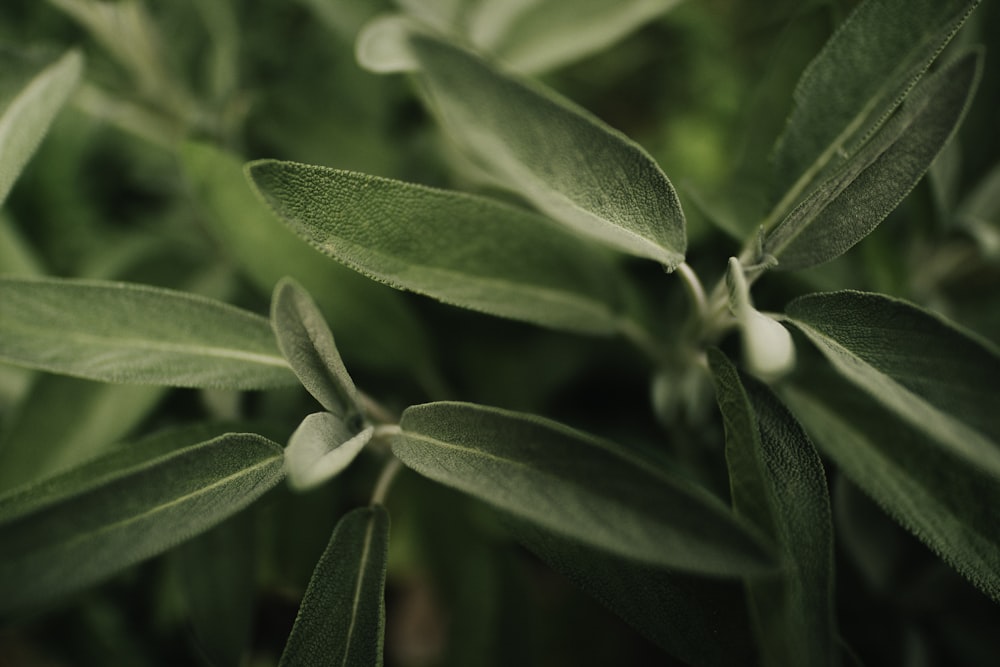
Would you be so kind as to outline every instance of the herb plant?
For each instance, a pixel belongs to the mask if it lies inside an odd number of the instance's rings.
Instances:
[[[710,89],[679,65],[657,75],[688,115],[675,119],[642,63],[660,67],[665,35],[685,38],[668,54],[707,69],[697,53],[755,11],[737,2],[397,1],[396,5],[329,0],[247,7],[230,0],[147,7],[136,0],[11,3],[0,15],[12,29],[35,29],[40,43],[8,48],[0,138],[0,566],[0,663],[289,665],[692,664],[696,665],[991,664],[1000,653],[1000,364],[997,290],[1000,201],[995,120],[998,85],[975,34],[995,42],[996,7],[969,0],[776,3],[756,27],[768,48],[746,41],[743,55],[772,54],[764,84],[729,83],[748,108],[682,97]],[[587,108],[589,103],[653,140],[648,150]],[[650,115],[622,93],[664,106]],[[738,138],[729,126],[742,111],[749,130]]]

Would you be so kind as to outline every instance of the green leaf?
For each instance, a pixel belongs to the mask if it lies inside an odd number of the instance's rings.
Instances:
[[[715,497],[683,478],[648,463],[622,448],[551,421],[530,415],[470,404],[441,402],[407,408],[401,420],[402,433],[394,440],[393,451],[402,462],[424,476],[462,491],[543,528],[593,547],[651,565],[729,576],[763,572],[774,566],[768,549],[754,533],[743,527]]]
[[[980,0],[869,0],[860,5],[839,28],[802,75],[794,93],[795,107],[776,149],[775,162],[781,191],[791,188],[800,192],[820,174],[826,172],[854,153],[891,114],[978,5]]]
[[[726,452],[734,510],[776,541],[785,557],[786,568],[781,577],[748,581],[750,604],[760,636],[764,664],[789,665],[835,665],[838,651],[833,600],[833,535],[830,503],[823,465],[800,425],[766,387],[750,379],[742,380],[733,364],[718,350],[710,350],[709,359],[726,430]]]
[[[237,263],[263,294],[270,295],[276,283],[284,276],[292,276],[306,288],[327,316],[342,352],[348,359],[376,368],[412,368],[431,363],[430,347],[420,323],[400,294],[330,260],[294,234],[255,195],[244,174],[242,159],[207,144],[187,143],[180,148],[181,161],[198,200],[204,208],[204,221],[225,252]]]
[[[332,665],[347,667],[369,667],[382,665],[385,618],[384,595],[389,533],[389,515],[382,506],[375,505],[353,510],[340,519],[314,573],[301,604],[295,623],[279,663],[281,667],[316,667]]]
[[[126,567],[157,554],[206,529],[247,506],[280,480],[284,473],[281,447],[259,436],[250,434],[229,434],[105,476],[94,486],[79,488],[80,478],[70,473],[64,488],[58,478],[0,502],[0,588],[5,592],[0,601],[0,613],[42,603],[90,585]]]
[[[358,392],[337,350],[333,336],[322,314],[308,293],[292,279],[284,278],[275,288],[271,306],[271,323],[279,348],[303,386],[331,413],[344,422],[356,419],[362,414]]]
[[[1000,480],[1000,421],[996,417],[1000,356],[996,349],[940,317],[907,302],[876,294],[844,291],[805,296],[790,303],[786,309],[792,323],[812,341],[842,376],[867,393],[876,401],[942,445],[952,453]]]
[[[0,319],[0,360],[51,372],[108,382],[242,389],[257,389],[296,384],[296,379],[278,352],[267,319],[217,301],[177,291],[118,282],[0,277],[0,300],[4,305],[4,317]]]
[[[500,70],[467,51],[414,31],[409,37],[408,46],[421,67],[420,78],[441,121],[441,125],[471,157],[505,185],[527,199],[546,214],[585,235],[626,253],[655,260],[672,270],[683,261],[686,248],[685,221],[678,197],[663,171],[641,147],[584,110],[550,90]]]
[[[370,426],[359,429],[352,428],[341,418],[329,413],[324,412],[308,415],[292,435],[286,449],[286,455],[289,483],[298,490],[310,489],[337,475],[349,465],[373,436],[374,428]]]
[[[76,87],[82,74],[84,63],[82,55],[76,51],[71,51],[37,75],[8,105],[0,118],[0,206],[4,202],[11,188],[51,125],[57,114],[65,104]]]
[[[894,117],[834,175],[815,190],[769,233],[764,243],[764,252],[779,258],[778,269],[800,269],[824,263],[841,255],[875,229],[914,187],[952,136],[964,117],[979,78],[981,61],[980,52],[970,52],[923,82],[912,92]]]
[[[349,172],[285,162],[261,161],[249,165],[249,173],[267,201],[295,232],[333,258],[378,281],[424,294],[454,305],[561,329],[598,334],[612,334],[621,324],[618,312],[622,307],[622,280],[602,249],[593,246],[537,215],[488,199]]]

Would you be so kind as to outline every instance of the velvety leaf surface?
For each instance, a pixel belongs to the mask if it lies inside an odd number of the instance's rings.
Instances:
[[[0,501],[0,591],[0,612],[7,612],[46,601],[92,584],[128,566],[155,555],[196,534],[245,507],[279,481],[283,475],[282,448],[258,435],[229,434],[138,464],[103,472],[96,484],[84,486],[79,475],[71,473]]]
[[[279,348],[303,386],[331,413],[343,421],[357,420],[361,413],[357,390],[338,352],[333,336],[322,314],[308,293],[293,280],[285,278],[275,288],[271,306],[271,323]]]
[[[302,490],[314,487],[335,476],[345,469],[371,439],[375,429],[370,426],[358,431],[350,428],[341,418],[326,412],[312,414],[306,417],[290,438],[286,451],[287,466],[290,485]]]
[[[506,73],[464,50],[414,31],[407,44],[421,67],[420,77],[441,120],[441,125],[465,151],[507,186],[528,199],[542,211],[579,232],[626,253],[656,260],[672,270],[683,260],[686,247],[685,223],[679,200],[670,182],[650,156],[639,146],[582,109],[549,90]]]
[[[177,291],[117,282],[3,277],[0,281],[0,301],[3,305],[3,316],[0,320],[0,359],[32,368],[108,382],[242,389],[256,389],[295,384],[295,378],[278,352],[266,319],[223,303]]]
[[[353,510],[341,518],[314,572],[301,604],[295,623],[279,663],[283,667],[325,667],[329,665],[348,667],[382,666],[385,619],[385,578],[387,563],[389,531],[389,515],[383,507],[375,505]]]
[[[244,271],[263,294],[270,295],[276,283],[285,276],[293,277],[308,290],[325,314],[343,352],[349,359],[377,368],[412,368],[427,363],[430,358],[428,342],[419,322],[398,293],[330,260],[293,233],[256,196],[243,171],[243,161],[231,154],[207,144],[187,143],[180,150],[182,165],[204,210],[204,221],[224,250]]]
[[[774,154],[780,192],[789,189],[804,173],[811,179],[854,153],[857,149],[899,104],[979,3],[975,0],[869,0],[862,3],[838,29],[802,75],[794,93],[795,106]]]
[[[719,500],[686,480],[648,463],[613,444],[536,416],[469,404],[441,402],[409,407],[401,419],[402,434],[396,438],[392,450],[403,463],[425,476],[479,498],[515,516],[563,536],[603,550],[652,565],[720,575],[736,575],[766,571],[774,565],[763,542],[737,522]]]
[[[962,120],[978,81],[981,60],[979,52],[971,52],[920,84],[909,96],[897,114],[831,178],[823,183],[789,214],[766,238],[763,251],[778,258],[778,268],[786,270],[800,269],[826,262],[841,255],[872,231],[895,208],[917,183],[952,136]]]
[[[605,253],[537,215],[488,199],[349,172],[287,162],[261,161],[250,164],[249,173],[267,201],[293,230],[328,255],[370,277],[401,289],[408,289],[459,306],[552,327],[590,333],[611,333],[618,328],[621,280]]]
[[[741,378],[733,364],[718,350],[710,350],[709,359],[726,430],[726,452],[734,510],[772,537],[782,550],[786,564],[781,577],[751,579],[748,583],[751,609],[758,629],[763,663],[778,665],[835,665],[838,652],[833,599],[833,535],[830,502],[823,466],[812,444],[795,419],[763,384]]]
[[[57,114],[65,104],[76,87],[82,74],[84,63],[82,55],[76,51],[70,51],[40,73],[6,106],[0,119],[0,205],[2,205],[15,181],[43,138]]]

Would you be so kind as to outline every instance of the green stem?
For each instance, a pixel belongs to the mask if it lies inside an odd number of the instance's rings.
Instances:
[[[371,500],[371,505],[384,505],[392,484],[402,467],[401,461],[393,456],[386,464],[382,470],[375,487]]]

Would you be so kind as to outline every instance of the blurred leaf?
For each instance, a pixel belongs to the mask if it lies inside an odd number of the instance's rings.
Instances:
[[[989,172],[961,202],[956,213],[958,224],[968,231],[976,240],[982,253],[995,262],[1000,261],[1000,164],[996,164]]]
[[[374,428],[370,426],[359,429],[351,428],[342,418],[326,412],[308,415],[291,436],[286,451],[287,470],[290,484],[298,490],[310,489],[337,475],[349,465],[373,436]]]
[[[338,665],[356,667],[382,666],[383,660],[383,647],[385,620],[385,580],[389,533],[389,515],[382,506],[375,505],[353,510],[341,518],[322,557],[317,565],[303,599],[294,625],[279,664],[285,667]]]
[[[322,314],[308,293],[292,279],[284,278],[275,288],[271,306],[271,323],[279,348],[301,383],[326,409],[340,420],[348,422],[359,419],[362,411],[357,390],[337,350],[333,336]]]
[[[0,500],[0,587],[4,592],[0,605],[2,613],[37,604],[91,585],[121,569],[155,555],[204,530],[247,506],[282,478],[282,448],[258,435],[229,434],[139,463],[134,461],[102,476],[91,475],[89,485],[73,472]]]
[[[48,130],[56,115],[67,101],[80,80],[83,69],[83,57],[78,51],[70,51],[58,61],[41,72],[9,103],[0,118],[0,196],[0,206],[4,202],[13,184]]]
[[[749,379],[742,380],[733,364],[718,350],[709,351],[709,360],[726,429],[726,452],[734,510],[776,541],[785,556],[786,568],[780,577],[749,580],[750,607],[759,633],[763,663],[777,665],[837,665],[837,638],[833,600],[833,536],[830,503],[823,465],[803,429],[766,387]]]
[[[37,369],[103,381],[177,386],[255,389],[295,384],[295,379],[277,350],[266,319],[223,303],[177,291],[117,282],[1,277],[0,298],[6,309],[0,324],[0,359]]]
[[[283,225],[254,194],[243,173],[243,163],[233,155],[205,144],[187,143],[181,149],[182,163],[200,201],[206,208],[206,222],[223,247],[247,273],[249,277],[264,294],[271,294],[276,283],[284,276],[292,276],[308,290],[326,315],[346,357],[377,368],[426,366],[430,361],[429,344],[419,322],[399,294],[329,260]]]
[[[409,289],[455,305],[553,327],[598,334],[609,334],[621,327],[622,279],[601,249],[580,240],[544,218],[492,200],[365,175],[293,163],[262,161],[250,164],[249,173],[268,202],[294,230],[324,252],[367,276],[401,289]]]
[[[4,211],[0,209],[0,274],[26,275],[30,276],[44,273],[42,261],[35,251],[22,236],[12,220]]]
[[[903,199],[917,183],[952,136],[964,117],[980,75],[981,56],[980,52],[971,52],[939,71],[915,88],[896,115],[833,176],[814,191],[769,233],[764,243],[764,252],[779,258],[778,268],[784,270],[801,269],[826,262],[841,255],[870,233]]]
[[[779,193],[789,189],[793,196],[789,206],[815,178],[852,155],[888,118],[977,6],[980,0],[869,0],[860,5],[839,28],[804,72],[794,92],[795,107],[776,149],[774,158],[778,177]]]
[[[671,270],[683,261],[686,248],[685,220],[677,195],[666,176],[644,149],[588,112],[542,86],[503,72],[467,51],[413,31],[407,45],[421,67],[420,78],[445,131],[479,163],[483,165],[507,187],[519,193],[545,213],[581,233],[625,253],[656,260]]]
[[[754,533],[745,529],[715,497],[696,485],[648,463],[620,447],[540,417],[469,404],[441,402],[410,407],[402,414],[402,434],[396,438],[392,450],[403,463],[429,478],[465,492],[544,529],[606,551],[652,565],[727,576],[764,572],[773,567],[769,551]]]

